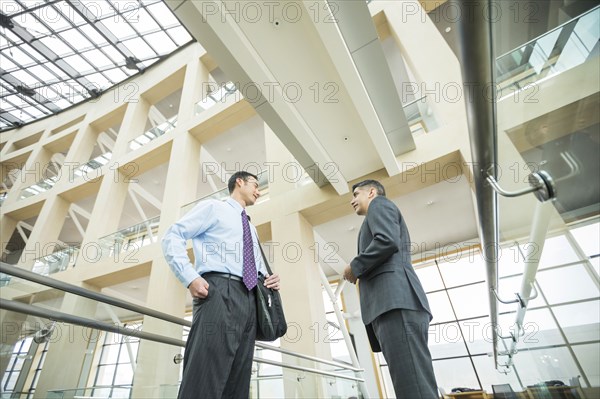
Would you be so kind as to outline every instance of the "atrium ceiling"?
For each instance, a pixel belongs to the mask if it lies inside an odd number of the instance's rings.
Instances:
[[[162,0],[50,0],[38,1],[16,0],[3,0],[0,11],[0,131],[9,130],[48,116],[56,114],[83,101],[97,98],[109,89],[135,75],[143,73],[145,69],[193,40],[189,34]]]

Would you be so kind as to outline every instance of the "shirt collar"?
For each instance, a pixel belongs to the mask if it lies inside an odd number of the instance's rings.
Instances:
[[[231,197],[227,197],[226,202],[239,212],[240,214],[244,209],[236,200]]]

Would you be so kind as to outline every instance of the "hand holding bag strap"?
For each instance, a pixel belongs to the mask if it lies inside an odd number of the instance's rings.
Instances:
[[[256,339],[264,341],[273,341],[285,334],[287,330],[287,325],[283,311],[280,295],[278,291],[266,288],[262,284],[262,279],[260,279],[256,292],[257,306],[257,330]],[[259,241],[259,245],[265,266],[269,275],[273,274],[268,262]]]
[[[271,269],[267,260],[261,244],[259,240],[258,243],[258,245],[260,249],[263,260],[265,267],[266,268],[269,275],[269,276],[273,274]]]

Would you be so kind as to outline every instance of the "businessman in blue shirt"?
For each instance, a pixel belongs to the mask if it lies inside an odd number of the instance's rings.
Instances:
[[[170,267],[182,284],[188,288],[193,298],[193,319],[185,350],[182,382],[178,398],[248,398],[256,330],[256,312],[255,293],[258,273],[267,274],[260,251],[256,229],[249,221],[245,208],[254,204],[259,197],[257,176],[243,171],[233,173],[228,183],[230,196],[226,201],[212,200],[202,201],[177,222],[168,229],[162,241],[163,252]],[[276,290],[280,290],[280,277],[275,273],[265,279],[265,286]],[[195,261],[193,265],[187,254],[186,243],[188,239],[192,240]]]

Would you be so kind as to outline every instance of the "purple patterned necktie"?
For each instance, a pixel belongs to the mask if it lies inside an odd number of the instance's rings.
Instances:
[[[255,259],[254,255],[253,244],[248,217],[244,208],[241,214],[242,215],[243,237],[243,281],[248,290],[252,290],[257,284],[257,273]]]

